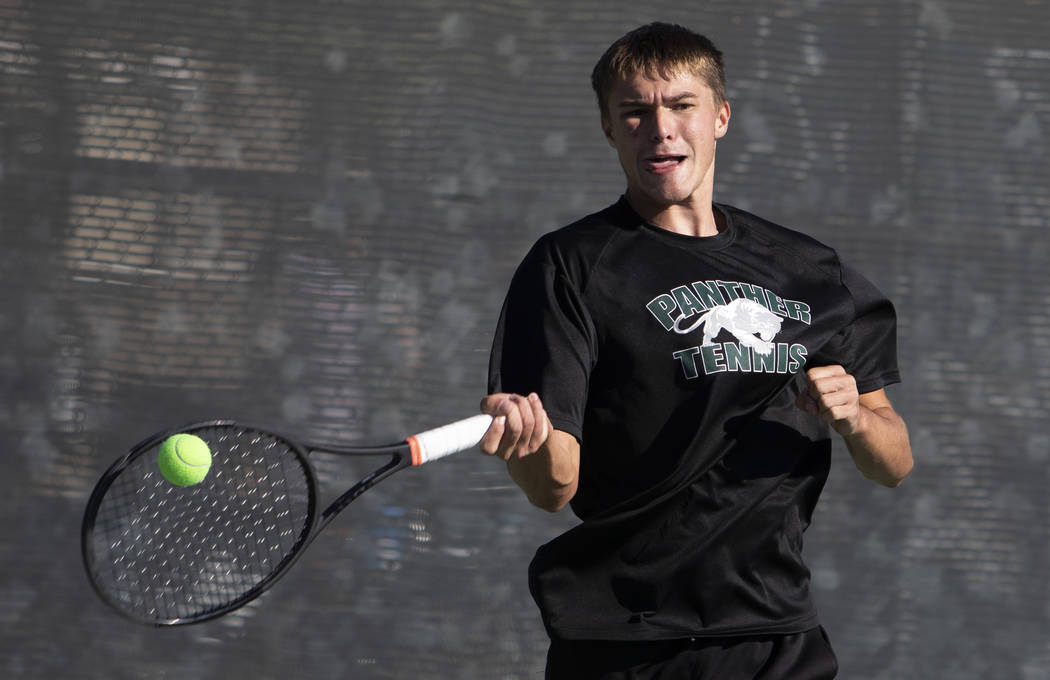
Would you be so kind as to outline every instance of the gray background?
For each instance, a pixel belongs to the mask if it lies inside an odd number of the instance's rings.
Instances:
[[[531,510],[496,462],[470,453],[400,476],[365,495],[319,539],[287,579],[251,607],[212,623],[167,631],[138,627],[115,616],[93,596],[79,562],[79,522],[86,499],[101,470],[138,440],[167,426],[217,415],[267,423],[309,439],[336,442],[385,440],[475,412],[492,330],[511,270],[536,236],[615,200],[624,182],[599,129],[587,75],[603,49],[626,30],[653,19],[678,21],[710,35],[726,53],[734,119],[720,149],[715,197],[812,234],[836,247],[899,303],[903,383],[889,394],[910,425],[918,467],[903,487],[890,492],[860,478],[841,448],[806,546],[820,606],[847,678],[1050,678],[1050,616],[1048,519],[1050,296],[1046,231],[1050,214],[1050,5],[1043,0],[737,1],[690,2],[405,0],[390,2],[239,0],[5,0],[0,3],[0,434],[7,446],[0,498],[6,523],[0,543],[0,676],[37,678],[540,678],[546,641],[526,588],[525,567],[537,545],[571,524],[572,517]],[[319,460],[330,492],[363,470],[336,459]]]

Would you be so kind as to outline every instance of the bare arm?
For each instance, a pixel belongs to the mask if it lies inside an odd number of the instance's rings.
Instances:
[[[839,365],[813,368],[806,372],[807,388],[797,399],[798,407],[821,418],[842,436],[855,464],[864,476],[887,487],[897,487],[910,472],[914,464],[906,424],[896,412],[882,389],[863,394],[857,393],[856,380]]]
[[[481,411],[494,416],[493,423],[479,444],[483,453],[505,459],[511,477],[534,505],[551,512],[559,510],[569,503],[577,490],[580,454],[579,444],[573,435],[553,428],[537,395],[492,394],[481,401]]]

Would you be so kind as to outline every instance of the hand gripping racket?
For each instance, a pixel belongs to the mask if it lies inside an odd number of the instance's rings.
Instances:
[[[285,574],[317,534],[344,508],[373,485],[405,467],[420,465],[475,446],[491,423],[491,416],[479,415],[409,437],[398,444],[366,447],[330,447],[301,444],[270,431],[221,420],[193,424],[150,436],[117,461],[101,477],[88,501],[82,526],[82,554],[90,581],[102,600],[132,620],[149,625],[166,626],[194,623],[221,616],[255,599]],[[203,439],[212,451],[212,467],[201,483],[184,488],[167,482],[157,466],[158,450],[166,438],[175,433],[192,433]],[[369,473],[319,513],[319,484],[307,455],[315,451],[352,456],[390,456],[389,461]]]

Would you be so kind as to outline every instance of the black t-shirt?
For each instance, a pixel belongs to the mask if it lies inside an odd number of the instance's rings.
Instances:
[[[584,522],[539,549],[530,569],[530,585],[551,637],[574,639],[647,639],[801,631],[817,624],[809,592],[809,572],[801,560],[802,537],[830,468],[829,428],[793,407],[805,366],[840,364],[854,376],[862,394],[897,381],[894,308],[878,290],[818,241],[729,206],[716,205],[727,225],[716,237],[681,236],[646,223],[624,200],[540,239],[515,273],[497,328],[490,365],[490,392],[539,393],[553,425],[581,441],[580,482],[571,507]]]

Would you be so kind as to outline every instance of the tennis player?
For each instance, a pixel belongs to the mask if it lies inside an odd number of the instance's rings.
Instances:
[[[627,678],[818,679],[835,677],[838,665],[811,598],[801,544],[831,465],[831,429],[841,437],[861,474],[888,487],[898,486],[913,466],[907,430],[883,389],[898,380],[895,312],[889,300],[828,247],[801,233],[713,200],[715,148],[730,126],[722,54],[707,38],[677,25],[653,23],[622,36],[601,58],[591,74],[604,135],[618,156],[626,177],[626,192],[616,203],[538,240],[514,275],[496,331],[483,411],[496,417],[481,444],[483,452],[506,459],[510,475],[535,505],[554,512],[569,504],[583,522],[539,549],[529,568],[530,587],[550,637],[547,678],[572,680]]]

